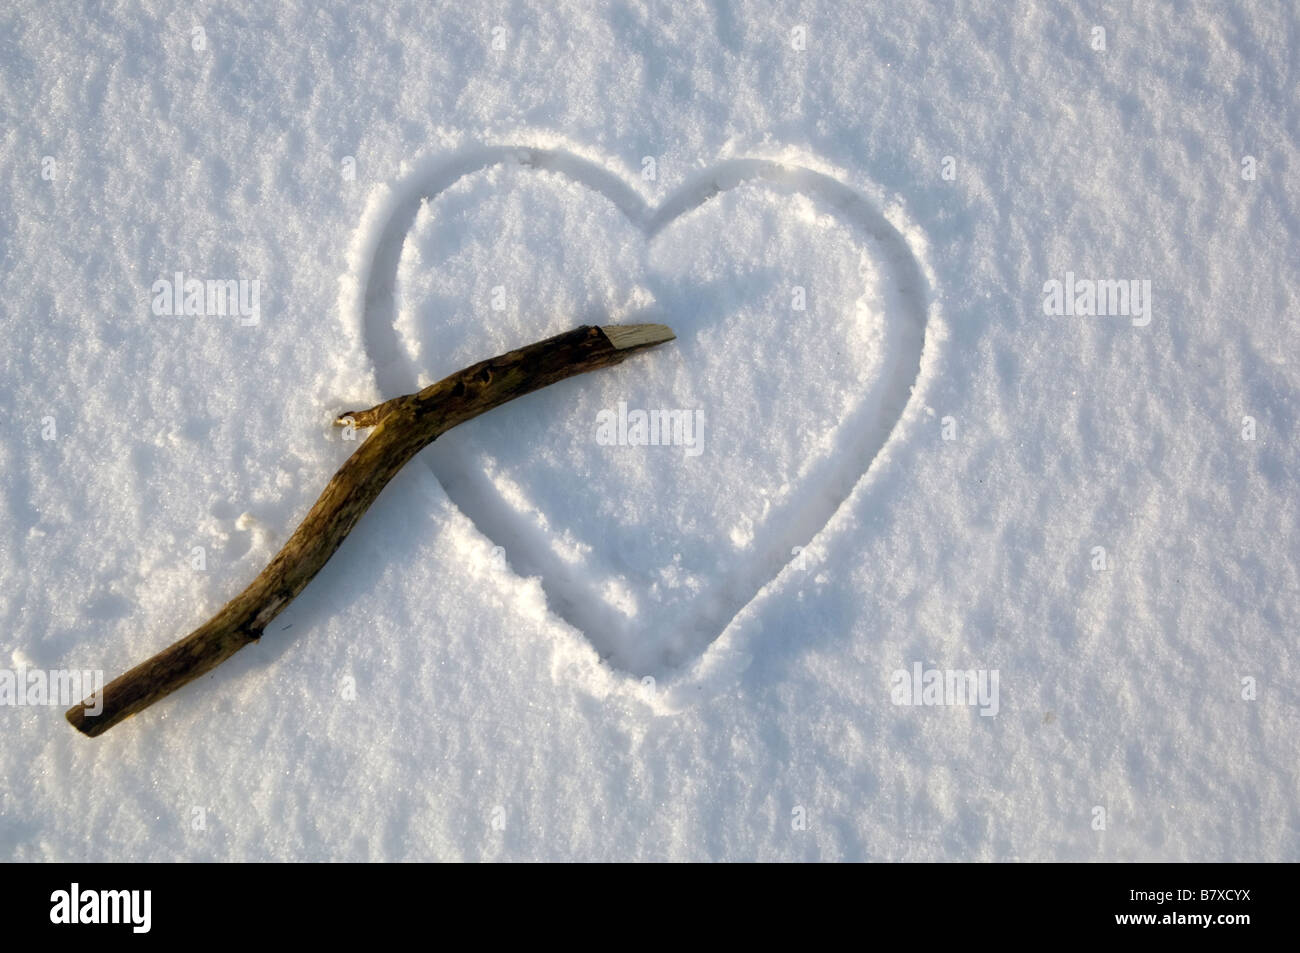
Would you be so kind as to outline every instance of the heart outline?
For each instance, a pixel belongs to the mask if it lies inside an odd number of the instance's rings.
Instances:
[[[698,689],[727,670],[743,669],[748,659],[723,651],[724,636],[759,597],[788,571],[792,538],[806,547],[825,531],[857,487],[865,483],[914,402],[930,341],[931,307],[927,270],[897,226],[863,194],[825,172],[764,158],[728,158],[691,176],[656,205],[647,201],[617,173],[566,149],[487,144],[421,162],[371,200],[353,244],[353,269],[343,282],[342,306],[360,325],[362,345],[384,399],[417,389],[416,371],[400,343],[396,327],[396,281],[402,249],[423,202],[431,201],[466,177],[505,164],[558,173],[609,201],[650,241],[671,224],[719,194],[750,182],[773,184],[807,196],[842,223],[873,239],[899,293],[902,316],[890,308],[885,323],[889,344],[887,397],[872,409],[864,400],[853,414],[878,418],[849,451],[830,455],[822,485],[833,487],[831,494],[806,493],[765,546],[698,600],[701,608],[688,617],[706,633],[692,662],[671,673],[675,691],[649,700],[662,711],[672,711],[701,696],[681,690],[689,683]],[[598,654],[602,599],[571,596],[582,584],[560,577],[566,571],[544,553],[544,544],[519,545],[520,528],[505,509],[455,490],[456,480],[467,474],[433,445],[422,455],[451,500],[490,541],[512,538],[511,563],[520,576],[540,576],[550,611],[578,631]],[[616,675],[612,683],[637,682]]]

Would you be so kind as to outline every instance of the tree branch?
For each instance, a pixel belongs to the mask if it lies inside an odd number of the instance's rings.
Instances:
[[[209,621],[168,648],[109,683],[102,690],[66,712],[67,721],[86,735],[96,736],[217,666],[244,646],[260,638],[265,627],[296,597],[331,557],[373,501],[401,467],[442,433],[499,405],[576,374],[616,365],[632,354],[676,337],[664,324],[579,328],[468,367],[414,394],[395,398],[369,409],[341,415],[334,423],[375,428],[339,469],[298,528],[259,576]]]

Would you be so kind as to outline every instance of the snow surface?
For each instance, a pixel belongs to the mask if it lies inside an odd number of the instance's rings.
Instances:
[[[0,670],[103,669],[109,679],[201,624],[263,568],[352,448],[329,420],[491,355],[582,323],[665,320],[679,340],[615,369],[561,383],[454,431],[402,471],[321,574],[254,647],[96,741],[77,735],[54,706],[0,707],[0,858],[16,860],[443,859],[1300,860],[1297,475],[1300,100],[1296,98],[1300,13],[1291,3],[801,3],[168,4],[10,3],[0,9],[0,624]],[[155,315],[152,285],[175,274],[259,281],[259,318]],[[1120,316],[1044,315],[1044,282],[1077,277],[1151,280],[1151,323]],[[913,666],[999,673],[998,709],[894,704],[892,675]],[[605,445],[596,439],[598,415],[619,406],[701,412],[699,448]]]

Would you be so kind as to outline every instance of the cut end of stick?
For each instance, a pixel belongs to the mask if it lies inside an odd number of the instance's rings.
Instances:
[[[631,325],[615,325],[603,326],[599,329],[617,350],[624,350],[651,346],[675,339],[675,333],[665,324],[633,324]]]
[[[66,720],[75,728],[84,735],[88,737],[96,737],[112,726],[115,722],[105,721],[99,722],[87,716],[85,702],[68,709],[65,713]]]

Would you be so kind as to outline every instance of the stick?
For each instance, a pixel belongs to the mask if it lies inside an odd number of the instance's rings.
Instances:
[[[664,324],[599,327],[585,326],[466,368],[414,394],[398,397],[366,410],[339,416],[334,424],[374,429],[332,479],[298,528],[259,576],[207,623],[67,711],[67,720],[82,733],[94,737],[217,666],[244,646],[260,638],[266,626],[295,598],[331,557],[367,509],[401,467],[442,433],[499,405],[576,374],[616,365],[632,354],[676,337]]]

